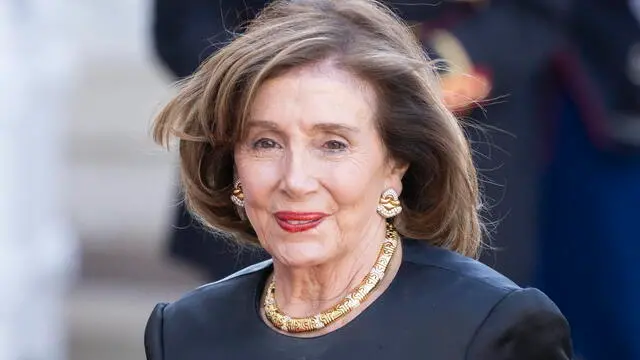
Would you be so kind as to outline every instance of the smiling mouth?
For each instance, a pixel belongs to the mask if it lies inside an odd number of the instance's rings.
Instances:
[[[328,215],[324,213],[312,212],[275,212],[275,218],[280,227],[285,231],[293,233],[306,231],[317,227],[324,219]]]

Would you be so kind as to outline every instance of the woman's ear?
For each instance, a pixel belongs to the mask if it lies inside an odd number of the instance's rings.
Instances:
[[[402,179],[409,167],[409,163],[401,162],[395,160],[391,160],[389,163],[387,186],[394,188],[399,195],[402,191]]]

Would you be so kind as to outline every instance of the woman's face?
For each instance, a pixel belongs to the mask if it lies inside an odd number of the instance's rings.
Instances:
[[[389,187],[401,192],[401,178],[406,168],[397,166],[388,158],[375,124],[374,113],[376,96],[367,84],[346,72],[334,68],[329,64],[321,64],[292,70],[263,84],[257,93],[250,111],[247,136],[236,146],[235,157],[237,173],[245,195],[245,210],[262,246],[278,261],[289,266],[315,266],[358,251],[367,242],[375,241],[373,231],[379,229],[383,219],[375,212],[380,196]]]

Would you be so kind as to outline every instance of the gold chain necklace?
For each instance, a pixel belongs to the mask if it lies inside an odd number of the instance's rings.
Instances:
[[[360,305],[377,286],[384,277],[389,263],[398,245],[400,238],[393,224],[387,223],[385,240],[382,245],[376,263],[357,288],[346,296],[343,300],[331,308],[314,316],[299,318],[292,318],[281,312],[278,308],[275,298],[275,282],[273,279],[268,286],[264,302],[264,309],[266,317],[271,323],[275,327],[285,332],[296,333],[308,332],[321,329],[347,314]]]

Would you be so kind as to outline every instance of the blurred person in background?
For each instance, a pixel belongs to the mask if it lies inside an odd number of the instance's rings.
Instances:
[[[584,359],[640,359],[640,264],[640,233],[636,227],[640,217],[640,32],[637,1],[583,1],[578,1],[574,14],[565,22],[573,27],[570,48],[554,56],[552,63],[554,76],[548,91],[551,120],[548,163],[543,179],[543,198],[541,204],[542,229],[538,286],[551,293],[574,324],[574,339]]]
[[[488,123],[517,135],[518,145],[507,149],[517,162],[505,162],[508,169],[506,201],[509,206],[521,202],[539,204],[536,226],[532,228],[506,219],[498,226],[498,233],[518,238],[518,232],[527,237],[532,229],[537,249],[537,271],[529,278],[551,295],[571,321],[577,351],[586,359],[640,359],[640,289],[640,267],[636,264],[640,251],[640,236],[635,226],[640,217],[640,33],[637,1],[563,0],[522,0],[517,1],[493,1],[466,15],[460,12],[445,24],[424,24],[423,35],[443,57],[456,60],[454,64],[475,64],[491,75],[492,96],[509,95],[504,104],[489,107]],[[477,163],[483,169],[484,159],[480,156]],[[507,256],[514,262],[522,258]]]
[[[225,279],[199,288],[176,302],[156,306],[145,329],[147,359],[192,360],[209,358],[266,359],[371,359],[386,358],[566,360],[572,357],[569,327],[559,310],[543,293],[531,288],[522,288],[476,260],[482,239],[478,182],[469,144],[457,118],[446,108],[433,67],[412,32],[389,10],[369,0],[273,1],[245,32],[208,59],[161,111],[154,124],[154,139],[165,146],[175,136],[179,141],[181,171],[187,204],[207,228],[231,232],[235,238],[261,246],[272,258]]]
[[[71,13],[63,0],[11,0],[0,2],[0,106],[2,113],[0,120],[0,273],[2,288],[0,299],[0,360],[67,360],[67,344],[63,302],[73,279],[77,251],[75,235],[70,227],[62,193],[65,171],[66,106],[69,99],[77,58],[65,26],[66,16]]]

